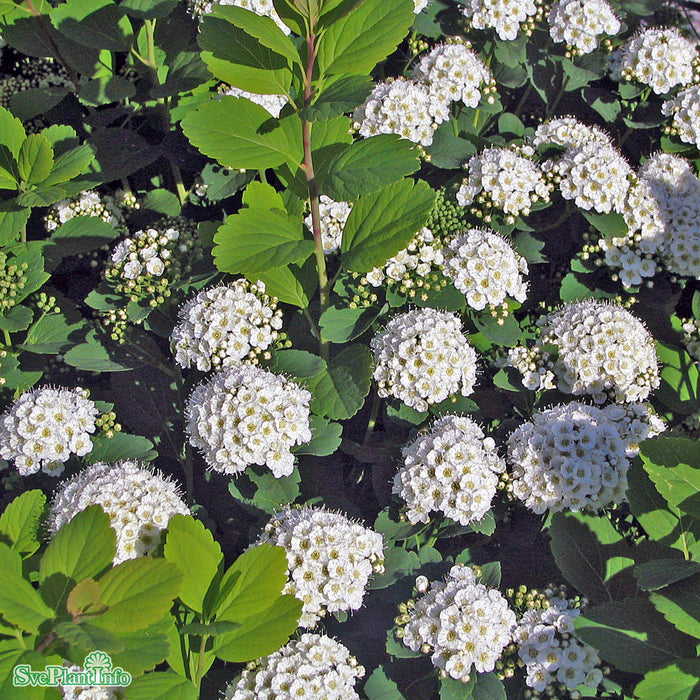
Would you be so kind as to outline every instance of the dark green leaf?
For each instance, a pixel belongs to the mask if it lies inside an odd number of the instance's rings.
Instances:
[[[329,308],[320,316],[319,323],[322,338],[334,343],[346,343],[360,336],[369,328],[379,312],[375,307],[368,308],[360,307],[355,308],[334,306]]]
[[[140,19],[161,18],[169,15],[178,4],[178,0],[121,0],[120,7],[129,15]]]
[[[133,97],[136,93],[136,87],[131,81],[119,76],[102,76],[88,81],[82,86],[78,95],[83,102],[89,105],[98,106],[121,101],[127,98]]]
[[[271,514],[280,508],[295,501],[299,495],[300,474],[296,468],[290,476],[277,478],[267,469],[258,469],[253,467],[229,483],[229,490],[232,496],[256,515],[260,515],[260,511]]]
[[[88,456],[83,459],[88,464],[99,462],[115,463],[122,460],[137,460],[148,461],[157,456],[152,442],[148,438],[117,431],[111,438],[103,434],[93,437],[93,448]]]
[[[425,149],[429,155],[431,164],[439,168],[448,169],[459,169],[468,158],[476,153],[477,149],[473,142],[456,134],[454,125],[452,121],[447,121],[440,125],[434,135],[432,144]]]
[[[396,683],[388,677],[382,666],[375,669],[364,685],[364,692],[369,700],[404,700],[404,696],[401,693]]]
[[[310,405],[314,413],[334,420],[350,418],[359,411],[370,388],[372,372],[372,357],[368,347],[361,345],[354,345],[345,348],[330,361],[327,371],[318,376],[317,380],[310,382],[313,398]]]
[[[361,75],[349,75],[341,78],[320,93],[310,107],[306,108],[303,116],[312,121],[321,120],[349,112],[364,102],[374,88],[374,84],[369,76]]]
[[[651,591],[660,589],[683,580],[692,576],[700,571],[700,563],[681,559],[656,559],[636,566],[634,572],[641,590]]]
[[[416,182],[406,179],[388,186],[379,191],[360,198],[354,206],[345,225],[342,242],[342,263],[348,269],[360,272],[367,272],[376,267],[382,266],[389,258],[405,247],[425,223],[435,200],[435,192],[424,182]]]
[[[51,109],[61,102],[70,92],[66,87],[48,86],[26,90],[15,93],[10,97],[9,105],[13,114],[25,121],[37,117]]]
[[[333,454],[341,443],[342,425],[327,420],[318,416],[312,415],[310,420],[310,424],[312,432],[312,437],[311,441],[300,446],[293,450],[295,454],[299,455],[308,454],[306,455],[325,456]]]
[[[414,172],[421,166],[414,144],[393,134],[382,134],[356,142],[337,155],[319,175],[318,179],[321,190],[337,201],[354,201],[362,195],[368,194],[400,180],[405,176]]]
[[[94,166],[96,170],[95,176],[90,174],[90,178],[99,182],[107,182],[126,177],[149,165],[160,155],[160,148],[152,146],[135,131],[114,127],[107,127],[94,131],[90,136],[89,143],[96,149],[96,153]]]
[[[86,651],[92,651],[98,649],[109,654],[117,653],[124,650],[124,645],[115,634],[85,622],[78,624],[73,622],[65,621],[60,623],[53,628],[59,638]]]
[[[51,21],[55,28],[72,40],[89,47],[114,51],[126,51],[130,47],[133,31],[129,22],[121,8],[111,0],[67,0],[52,11],[50,15]]]
[[[31,209],[21,207],[12,200],[0,202],[0,245],[6,245],[16,240],[25,227],[31,213]]]
[[[281,374],[289,375],[295,378],[303,380],[309,379],[325,371],[327,366],[324,360],[320,357],[309,352],[295,349],[278,350],[274,355],[271,367],[272,371]]]
[[[33,311],[27,307],[19,305],[13,307],[6,313],[0,317],[0,330],[4,330],[10,332],[16,332],[24,330],[31,324],[33,317]]]

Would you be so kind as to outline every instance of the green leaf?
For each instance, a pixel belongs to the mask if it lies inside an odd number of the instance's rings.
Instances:
[[[618,601],[613,601],[589,608],[575,622],[578,636],[598,650],[602,659],[612,664],[621,671],[643,674],[652,668],[673,662],[693,655],[694,646],[690,638],[676,631],[662,616],[646,598],[636,597]]]
[[[0,201],[0,245],[6,245],[15,241],[18,237],[21,231],[25,230],[26,224],[31,213],[31,209],[21,207],[12,200]]]
[[[483,336],[496,345],[506,347],[514,347],[519,343],[522,337],[522,332],[517,322],[512,314],[509,315],[499,324],[498,320],[486,314],[480,316],[474,315],[473,319],[474,323]]]
[[[372,324],[380,311],[374,307],[365,308],[361,307],[354,308],[331,306],[320,316],[319,323],[322,338],[333,343],[345,343],[362,335]]]
[[[116,533],[110,526],[109,516],[97,505],[92,505],[79,513],[53,536],[41,560],[38,579],[43,583],[49,577],[57,573],[63,574],[77,582],[85,578],[96,576],[111,564],[116,552]]]
[[[17,198],[17,202],[23,206],[32,207],[44,207],[49,206],[66,197],[66,190],[59,186],[44,186],[21,193]]]
[[[393,52],[406,35],[414,20],[414,6],[411,0],[365,0],[328,28],[321,37],[318,48],[318,62],[321,75],[353,73],[369,73],[377,63]]]
[[[551,538],[551,547],[555,562],[566,579],[579,591],[595,603],[614,600],[634,593],[635,588],[630,569],[634,562],[627,550],[622,539],[606,517],[576,513],[555,513],[552,518],[549,530]]]
[[[446,169],[459,169],[468,158],[476,153],[477,149],[473,142],[465,138],[455,135],[453,124],[450,120],[440,125],[434,135],[432,144],[425,149],[430,157],[430,163],[436,167]]]
[[[605,239],[609,240],[615,237],[624,237],[628,232],[628,227],[622,214],[611,212],[607,214],[601,214],[591,211],[581,210],[581,212],[588,222],[598,231],[602,234]]]
[[[200,25],[198,44],[203,49],[201,57],[213,75],[228,84],[253,93],[272,94],[287,94],[292,81],[292,75],[287,58],[265,46],[255,37],[225,19],[224,15],[232,14],[240,19],[240,12],[247,12],[238,8],[218,7],[216,13],[206,14]]]
[[[27,307],[19,305],[11,307],[9,311],[0,317],[0,329],[10,332],[16,332],[26,330],[32,322],[33,316],[33,311]]]
[[[305,232],[300,217],[290,215],[278,209],[241,208],[238,213],[229,216],[215,234],[213,254],[216,267],[223,272],[240,273],[253,278],[273,268],[280,268],[293,263],[301,263],[311,255],[315,247],[314,241],[304,238]]]
[[[319,94],[314,101],[304,112],[304,116],[311,121],[328,119],[334,116],[350,112],[365,101],[374,87],[374,83],[369,76],[361,75],[348,75],[340,78]]]
[[[202,612],[206,594],[222,562],[223,556],[220,546],[214,539],[212,533],[199,521],[190,516],[174,515],[168,523],[168,532],[164,550],[165,559],[177,565],[183,575],[183,579],[179,595],[180,600],[192,610]]]
[[[289,375],[297,379],[305,380],[315,377],[326,370],[327,366],[325,361],[318,356],[306,351],[293,349],[278,350],[274,355],[270,369],[276,373]]]
[[[318,177],[321,190],[337,201],[354,201],[362,195],[371,193],[393,183],[414,172],[420,167],[420,161],[414,144],[394,134],[383,134],[355,142],[335,157]]]
[[[93,464],[97,462],[106,462],[112,464],[122,460],[136,460],[149,461],[157,456],[152,441],[145,437],[117,431],[111,438],[103,434],[93,437],[93,448],[89,454],[82,459],[88,464]]]
[[[405,179],[386,187],[379,191],[360,198],[354,206],[349,216],[344,229],[341,248],[343,265],[348,269],[358,272],[367,272],[376,267],[380,267],[392,256],[405,247],[425,223],[436,198],[435,192],[424,182],[415,182]]]
[[[635,696],[642,700],[698,700],[700,696],[700,659],[685,659],[659,669],[647,672],[644,678],[635,688]]]
[[[494,673],[472,673],[470,680],[466,683],[449,678],[441,680],[440,700],[506,700],[506,695],[504,686]]]
[[[22,181],[28,184],[37,184],[42,182],[49,174],[54,164],[53,151],[49,142],[45,137],[40,134],[31,134],[22,145],[17,159],[19,174]]]
[[[200,697],[198,690],[190,680],[170,671],[148,673],[132,681],[128,688],[128,700],[196,700]]]
[[[501,134],[511,134],[517,137],[521,137],[524,136],[525,128],[521,120],[514,114],[506,112],[502,114],[498,119],[498,132]]]
[[[124,11],[113,0],[68,0],[51,11],[50,18],[53,26],[70,39],[82,45],[98,49],[106,49],[110,51],[126,51],[130,48],[133,32],[130,22],[124,15]]]
[[[282,32],[275,22],[271,18],[241,7],[221,5],[215,5],[211,14],[215,17],[221,17],[256,39],[264,46],[281,55],[301,66],[302,62],[298,51],[288,36]]]
[[[332,422],[318,416],[312,415],[310,419],[310,424],[312,432],[312,437],[311,441],[294,449],[294,453],[298,455],[304,455],[327,456],[333,454],[340,445],[343,428],[341,424]]]
[[[404,696],[401,693],[397,685],[386,673],[383,667],[381,666],[376,668],[367,680],[364,686],[364,693],[369,700],[404,700]]]
[[[387,546],[384,551],[384,555],[385,559],[384,564],[385,569],[383,573],[373,577],[369,585],[370,590],[377,590],[386,588],[390,586],[398,580],[406,576],[412,575],[421,567],[421,562],[416,552],[406,550],[402,547],[396,546]]]
[[[697,410],[697,403],[700,396],[700,372],[697,365],[685,349],[668,346],[657,341],[656,346],[657,355],[661,366],[661,385],[655,393],[656,398],[675,412],[688,416]]]
[[[79,647],[88,652],[98,649],[108,654],[117,653],[124,650],[124,644],[119,640],[115,634],[96,626],[86,622],[76,623],[68,621],[64,621],[55,626],[53,630],[61,639],[71,644]]]
[[[101,76],[88,81],[82,86],[78,94],[81,101],[89,105],[98,106],[121,101],[133,97],[136,93],[136,87],[133,82],[119,76],[110,75],[106,76]]]
[[[188,634],[201,636],[206,634],[212,636],[220,636],[235,630],[241,627],[241,623],[226,621],[220,621],[209,623],[189,623],[182,626],[178,631],[182,634]]]
[[[135,631],[143,629],[163,617],[171,607],[173,599],[178,596],[183,577],[177,565],[163,560],[146,557],[140,559],[128,560],[112,568],[99,578],[98,582],[102,589],[101,602],[110,607],[107,612],[94,619],[94,624],[116,633]]]
[[[257,275],[258,279],[265,283],[267,293],[271,296],[276,296],[280,301],[291,304],[303,309],[308,307],[311,298],[317,289],[318,285],[314,259],[310,257],[302,266],[292,265],[274,269]]]
[[[250,511],[259,516],[261,512],[271,514],[281,507],[293,502],[298,498],[300,491],[300,478],[299,471],[295,469],[291,475],[284,477],[277,478],[267,469],[252,467],[229,483],[229,490],[232,496]]]
[[[214,602],[213,611],[217,620],[226,620],[240,622],[262,614],[280,596],[287,581],[287,560],[285,551],[282,547],[278,547],[265,543],[253,547],[240,556],[225,573],[220,584],[219,593]]]
[[[60,154],[55,160],[53,168],[46,179],[42,184],[48,186],[64,183],[79,175],[87,172],[90,165],[95,158],[95,152],[91,146],[87,143]]]
[[[309,383],[313,396],[310,406],[314,413],[334,420],[338,419],[342,420],[352,417],[360,410],[369,391],[373,368],[372,355],[366,346],[357,344],[345,348],[331,359],[327,370],[318,376],[317,380]]]
[[[247,661],[271,654],[285,644],[297,627],[298,620],[301,614],[302,602],[291,595],[285,595],[277,598],[273,604],[252,617],[247,618],[239,629],[231,633],[216,638],[215,653],[221,660],[238,663]]]
[[[64,355],[64,362],[69,365],[86,371],[109,372],[127,371],[142,364],[122,350],[116,350],[109,349],[99,341],[95,332],[90,330],[86,337],[86,342],[71,347]]]
[[[95,216],[81,215],[70,219],[60,226],[52,233],[46,256],[53,259],[56,266],[62,258],[83,253],[100,247],[113,241],[118,236],[118,231],[110,224]]]
[[[122,667],[134,677],[152,669],[166,658],[170,651],[169,634],[177,635],[173,617],[169,614],[143,630],[129,633],[116,635],[124,646],[124,651],[111,654],[113,665]]]
[[[9,544],[12,550],[23,556],[31,555],[40,547],[40,541],[37,534],[46,503],[46,497],[42,491],[35,489],[26,492],[11,501],[0,516],[0,531],[1,539]]]
[[[12,95],[9,101],[9,106],[13,114],[24,121],[32,119],[50,110],[62,101],[70,92],[69,88],[54,86],[47,86],[27,90],[23,90]]]
[[[161,148],[152,146],[134,130],[115,127],[107,127],[93,131],[89,139],[89,143],[96,151],[93,167],[97,172],[89,176],[91,181],[106,182],[126,177],[151,164],[161,153]]]
[[[161,18],[170,14],[178,4],[178,0],[121,0],[120,7],[129,15],[141,19]]]
[[[48,607],[39,594],[29,582],[21,576],[21,559],[19,553],[11,552],[4,544],[0,543],[0,547],[4,552],[2,558],[5,563],[12,562],[10,567],[5,566],[3,573],[2,586],[0,586],[0,613],[6,621],[27,632],[35,633],[43,622],[54,617],[54,611]]]
[[[659,492],[671,506],[675,507],[697,519],[700,519],[700,447],[697,441],[684,438],[659,437],[653,440],[647,440],[642,445],[641,454],[645,469]]]
[[[681,559],[657,559],[636,565],[634,572],[641,590],[652,591],[657,590],[691,577],[700,571],[700,563]]]
[[[104,607],[100,602],[101,588],[97,582],[91,578],[86,578],[81,581],[73,588],[68,597],[66,605],[67,610],[74,618],[81,615],[93,613],[97,611],[104,612]]]
[[[8,148],[9,151],[15,158],[19,156],[20,149],[27,137],[24,127],[20,119],[16,118],[13,114],[4,107],[0,107],[0,143]]]
[[[40,687],[15,687],[12,682],[13,674],[13,668],[18,665],[28,664],[34,672],[44,671],[46,665],[52,664],[61,665],[62,661],[61,656],[44,656],[38,653],[21,648],[17,648],[16,642],[4,642],[5,648],[0,647],[0,696],[5,700],[55,700],[56,696],[48,689]],[[10,647],[6,645],[14,645]]]
[[[700,638],[700,574],[695,574],[694,576],[668,586],[659,591],[651,593],[650,598],[655,608],[677,629],[696,638]]]
[[[286,161],[294,163],[296,169],[303,159],[300,119],[294,114],[279,121],[279,126],[275,126],[275,121],[264,108],[244,98],[225,96],[218,100],[212,100],[186,116],[182,123],[183,131],[192,144],[204,154],[217,160],[226,167],[237,169],[241,168],[258,169],[274,168]]]

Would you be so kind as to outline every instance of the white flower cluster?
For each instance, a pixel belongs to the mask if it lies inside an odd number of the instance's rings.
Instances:
[[[594,300],[585,300],[564,305],[537,322],[542,326],[542,342],[557,345],[557,357],[554,367],[558,388],[562,391],[576,395],[589,395],[599,404],[611,398],[616,402],[634,402],[646,399],[652,389],[658,387],[660,380],[654,341],[642,322],[623,307]]]
[[[332,700],[360,700],[354,687],[357,680],[365,675],[365,670],[342,644],[324,635],[305,633],[297,640],[292,640],[279,650],[259,661],[257,667],[244,670],[240,679],[229,684],[225,691],[224,700],[297,700],[301,698]]]
[[[354,127],[359,130],[360,135],[366,138],[379,134],[396,134],[403,138],[427,147],[432,143],[434,133],[439,123],[433,115],[435,102],[431,97],[427,86],[412,80],[401,77],[388,82],[378,83],[364,104],[355,109],[353,116]],[[446,113],[442,121],[448,117],[450,113]]]
[[[684,335],[684,342],[688,353],[699,366],[700,364],[700,319],[683,321],[682,328]]]
[[[632,169],[623,156],[615,147],[595,140],[588,140],[578,147],[570,148],[554,163],[549,162],[545,167],[550,168],[560,179],[560,192],[565,199],[575,201],[576,205],[585,210],[594,210],[600,213],[608,213],[612,211],[622,213],[633,173]]]
[[[218,93],[223,96],[231,96],[241,98],[245,98],[262,107],[274,117],[278,118],[282,109],[288,102],[287,96],[281,95],[273,95],[252,93],[230,85]]]
[[[329,254],[338,250],[341,247],[343,230],[352,209],[353,204],[341,201],[336,201],[326,195],[320,195],[319,208],[323,249],[325,254]],[[312,217],[310,213],[305,219],[305,224],[309,231],[313,231]]]
[[[615,79],[619,70],[619,78],[626,80],[634,80],[650,87],[657,94],[665,94],[677,85],[686,86],[693,82],[698,59],[698,54],[695,44],[682,36],[676,28],[665,29],[649,28],[634,37],[621,47],[611,76]]]
[[[427,7],[429,0],[414,0],[414,13],[417,14]]]
[[[423,227],[414,237],[408,246],[387,260],[382,268],[374,268],[364,276],[367,281],[372,287],[379,287],[399,283],[404,291],[418,286],[419,281],[427,279],[434,272],[441,269],[443,262],[443,253],[431,230]]]
[[[557,0],[552,6],[548,16],[551,37],[556,43],[564,42],[569,46],[573,47],[583,54],[590,53],[599,46],[599,37],[604,35],[613,36],[620,32],[621,23],[606,0]]]
[[[465,526],[472,522],[481,520],[490,508],[499,480],[498,474],[505,472],[505,462],[498,455],[494,439],[486,437],[480,427],[468,417],[446,415],[434,422],[428,434],[420,436],[410,444],[404,447],[402,453],[404,465],[394,477],[393,490],[407,505],[406,516],[411,523],[428,522],[430,511],[438,511]]]
[[[429,308],[412,310],[394,317],[387,325],[384,331],[373,338],[371,344],[376,365],[373,376],[378,385],[378,394],[382,397],[393,396],[418,411],[426,411],[430,404],[438,403],[456,393],[467,396],[473,392],[476,379],[477,355],[463,334],[461,320],[457,315]]]
[[[148,554],[160,544],[162,531],[167,528],[168,523],[175,514],[189,515],[190,511],[182,499],[180,491],[176,484],[158,472],[154,472],[135,461],[124,461],[116,464],[96,463],[88,467],[63,484],[52,501],[49,517],[49,529],[54,533],[71,521],[77,514],[92,505],[99,505],[110,516],[111,524],[117,535],[114,564]]]
[[[619,269],[618,275],[620,280],[625,287],[640,285],[644,279],[652,278],[656,272],[657,264],[654,258],[659,248],[663,245],[665,229],[660,206],[648,183],[643,180],[639,180],[630,186],[625,202],[623,216],[629,230],[624,236],[599,239],[598,244],[605,255],[604,260],[606,265],[614,269]]]
[[[662,110],[665,115],[673,117],[672,124],[673,129],[682,141],[700,147],[700,86],[694,85],[680,92],[672,99],[662,104]]]
[[[125,696],[124,689],[120,687],[106,686],[61,686],[61,691],[63,700],[122,700]],[[85,671],[84,667],[76,665],[66,665],[66,673],[81,673]]]
[[[514,250],[506,239],[490,230],[476,228],[468,230],[450,241],[444,251],[444,273],[465,296],[469,306],[480,311],[488,305],[493,310],[504,303],[509,296],[522,303],[526,299],[527,285],[522,276],[528,273],[527,261]]]
[[[489,148],[471,157],[464,166],[468,173],[456,195],[457,201],[461,206],[466,206],[475,201],[495,207],[512,216],[529,215],[532,204],[538,201],[549,199],[551,188],[538,164],[531,159],[534,151],[530,146],[523,146],[519,153],[512,149],[504,148]]]
[[[444,581],[432,581],[427,591],[415,601],[415,607],[407,613],[409,618],[402,630],[402,642],[412,650],[430,654],[432,663],[455,680],[467,681],[473,668],[480,673],[492,671],[503,650],[511,640],[516,621],[515,613],[510,609],[506,600],[497,589],[490,589],[478,582],[474,572],[470,567],[455,564]]]
[[[537,692],[542,693],[552,685],[552,697],[563,695],[562,688],[555,687],[558,682],[567,690],[573,690],[582,684],[595,690],[603,679],[603,673],[598,667],[601,661],[595,648],[578,638],[575,633],[574,621],[580,614],[579,608],[570,608],[568,601],[557,596],[550,599],[548,608],[527,610],[522,616],[514,633],[514,640],[518,645],[518,655],[525,665],[526,673],[526,684]]]
[[[523,386],[528,389],[538,391],[554,389],[556,385],[554,371],[554,364],[549,353],[543,350],[541,344],[536,344],[532,347],[518,346],[509,349],[505,366],[512,366],[521,373]]]
[[[285,547],[290,579],[284,590],[304,602],[299,626],[311,628],[328,612],[356,610],[361,607],[366,588],[373,573],[384,571],[383,542],[382,535],[351,520],[342,514],[328,511],[321,507],[300,507],[288,506],[272,515],[259,541]]]
[[[587,125],[572,116],[564,116],[551,119],[539,125],[536,130],[532,143],[535,148],[545,144],[552,144],[566,148],[577,148],[588,142],[595,142],[602,146],[608,146],[613,145],[610,136],[599,127]]]
[[[253,362],[274,343],[282,326],[282,311],[277,309],[277,301],[265,294],[265,284],[260,281],[253,284],[244,279],[239,279],[228,285],[219,285],[202,291],[183,305],[178,312],[180,321],[170,335],[176,363],[185,369],[195,365],[200,371],[208,371],[212,368],[227,367],[245,360]]]
[[[611,404],[603,408],[607,418],[615,424],[626,446],[626,452],[629,457],[635,457],[639,452],[639,445],[643,440],[655,437],[667,429],[663,419],[656,415],[651,407],[643,403],[630,403],[628,404]]]
[[[209,13],[217,6],[237,6],[251,11],[259,15],[270,17],[285,34],[290,34],[290,29],[284,24],[274,8],[273,0],[189,0],[189,9],[193,16],[202,18],[201,17]]]
[[[56,389],[49,387],[40,387],[24,393],[0,419],[0,457],[6,460],[12,460],[21,475],[26,476],[42,471],[53,476],[58,476],[64,471],[64,464],[72,454],[83,456],[89,453],[93,446],[90,436],[96,430],[96,421],[99,411],[84,389]]]
[[[180,232],[173,228],[161,232],[154,228],[136,231],[131,238],[126,238],[118,243],[113,252],[111,258],[113,265],[109,269],[111,278],[121,278],[125,280],[134,280],[145,274],[155,277],[162,277],[171,258],[173,250],[180,236]]]
[[[430,94],[432,114],[438,122],[445,121],[449,116],[449,107],[452,102],[462,101],[467,107],[478,107],[482,95],[481,86],[490,86],[493,80],[492,74],[482,60],[471,48],[471,44],[463,40],[454,39],[448,43],[438,44],[427,55],[423,56],[413,70],[414,79],[427,85]]]
[[[290,475],[294,468],[294,456],[290,450],[293,446],[308,442],[312,437],[309,425],[309,405],[311,394],[292,381],[259,367],[251,365],[241,365],[220,371],[210,381],[197,386],[188,400],[186,411],[188,436],[191,444],[201,450],[210,469],[227,474],[239,474],[252,464],[266,465],[277,478]]]
[[[531,18],[537,14],[539,9],[539,3],[534,0],[526,0],[522,3],[515,0],[470,0],[462,11],[465,16],[470,19],[472,27],[476,29],[493,28],[501,40],[515,40],[522,24],[531,22]]]
[[[658,254],[664,266],[669,272],[685,277],[700,278],[700,182],[691,163],[683,158],[672,154],[659,153],[649,158],[639,170],[639,176],[651,189],[661,208],[661,216],[665,229],[664,243],[659,247]]]
[[[620,433],[617,422],[609,418],[606,410],[576,402],[537,412],[532,418],[514,431],[508,439],[508,460],[511,466],[513,494],[535,513],[554,512],[565,510],[578,511],[584,508],[598,510],[612,503],[620,503],[627,489],[627,472],[629,465],[627,446]]]
[[[120,234],[126,233],[124,213],[117,197],[107,194],[101,194],[94,190],[85,190],[74,197],[61,200],[51,206],[48,213],[44,218],[46,230],[52,232],[64,223],[78,216],[85,216],[96,217],[118,230]]]

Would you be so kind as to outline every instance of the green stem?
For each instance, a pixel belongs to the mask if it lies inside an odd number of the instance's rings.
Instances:
[[[210,635],[203,634],[201,638],[198,659],[198,664],[194,682],[197,688],[200,688],[202,678],[204,674],[204,655],[206,644],[208,640]]]
[[[533,88],[532,83],[528,82],[527,87],[524,92],[514,112],[515,116],[520,116],[521,112],[525,105],[531,93]]]
[[[568,84],[569,79],[569,75],[564,75],[562,79],[562,83],[554,99],[551,104],[547,108],[546,114],[548,118],[553,115],[561,100]]]
[[[325,254],[323,248],[319,201],[321,195],[316,181],[311,146],[311,123],[302,117],[302,130],[304,157],[302,168],[306,176],[312,220],[312,228],[314,237],[320,300],[320,315],[329,307],[329,284],[326,267]],[[316,59],[315,35],[312,27],[307,40],[308,58],[305,77],[304,103],[306,108],[310,105],[314,95],[312,85],[314,64]],[[322,358],[328,362],[330,355],[328,341],[321,340],[319,333],[319,350]]]
[[[4,329],[3,332],[4,337],[5,345],[7,349],[12,350],[12,344],[11,337],[9,331]]]
[[[362,445],[367,446],[371,440],[376,423],[380,405],[380,400],[376,391],[372,391],[372,403],[368,423]]]
[[[188,193],[184,185],[182,178],[181,172],[179,168],[175,163],[171,162],[171,170],[176,189],[177,194],[181,205],[184,205],[187,199]]]

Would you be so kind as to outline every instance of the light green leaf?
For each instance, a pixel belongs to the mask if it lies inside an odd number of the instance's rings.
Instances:
[[[291,304],[303,309],[308,307],[310,300],[318,286],[318,279],[315,273],[315,261],[310,257],[302,266],[292,265],[279,268],[258,274],[257,278],[264,282],[266,286],[266,292],[271,296],[276,296],[280,301]]]
[[[111,564],[116,552],[116,533],[110,526],[109,516],[97,505],[93,505],[80,512],[54,535],[41,560],[38,579],[43,582],[52,575],[58,573],[63,574],[77,582],[85,578],[96,576]]]
[[[13,645],[12,647],[0,647],[0,696],[4,700],[56,700],[56,694],[47,695],[53,690],[40,687],[15,687],[12,682],[13,674],[13,668],[18,665],[28,664],[34,672],[44,671],[46,665],[52,664],[61,665],[62,661],[61,656],[44,656],[40,653],[16,647],[16,642],[0,642],[0,644]]]
[[[235,479],[229,482],[229,490],[232,496],[248,510],[257,516],[263,513],[272,514],[281,507],[290,504],[296,500],[300,492],[300,477],[299,472],[296,468],[289,476],[277,478],[266,468],[252,467]]]
[[[656,609],[677,629],[696,638],[700,639],[700,575],[697,574],[691,577],[663,588],[659,591],[651,593],[650,598]]]
[[[170,671],[148,673],[134,680],[128,687],[128,700],[196,700],[200,697],[198,690],[190,680]]]
[[[22,181],[28,184],[37,184],[42,182],[49,174],[54,164],[53,151],[49,142],[45,137],[40,134],[31,134],[22,145],[17,159],[19,175]]]
[[[82,45],[98,49],[106,49],[112,51],[127,51],[131,44],[133,33],[130,22],[124,15],[124,10],[111,0],[68,0],[54,9],[50,14],[51,22],[56,29],[70,39]]]
[[[124,646],[124,651],[111,654],[113,665],[122,667],[133,676],[141,675],[145,671],[151,670],[165,659],[170,652],[169,634],[178,637],[173,617],[169,613],[160,620],[142,630],[134,632],[116,635]]]
[[[644,679],[635,688],[635,696],[642,700],[693,700],[698,700],[700,696],[700,659],[685,659],[646,673]]]
[[[659,492],[671,506],[676,507],[695,518],[700,520],[700,446],[697,441],[685,438],[658,437],[644,442],[641,451],[644,467]]]
[[[12,550],[23,556],[33,554],[39,547],[40,543],[37,534],[46,503],[46,496],[38,488],[26,492],[11,501],[0,516],[0,539],[7,542]]]
[[[231,85],[250,92],[264,94],[286,94],[290,88],[292,77],[287,58],[265,46],[256,38],[222,17],[224,10],[240,8],[220,8],[216,14],[206,14],[201,23],[198,44],[203,49],[201,57],[215,77]]]
[[[97,462],[106,462],[112,464],[122,460],[133,460],[150,461],[157,456],[153,442],[148,438],[123,432],[117,432],[111,438],[103,434],[93,437],[93,448],[89,454],[83,458],[86,464],[93,464]]]
[[[377,63],[393,52],[406,35],[415,18],[413,0],[365,0],[340,19],[331,25],[324,33],[319,43],[318,52],[318,61],[321,75],[352,73],[369,73]]]
[[[225,573],[220,584],[219,593],[214,602],[213,609],[217,620],[226,620],[240,622],[252,617],[256,618],[267,609],[281,594],[287,580],[287,561],[284,549],[267,544],[261,544],[253,547],[240,556]]]
[[[691,638],[676,631],[653,606],[645,596],[616,601],[612,601],[588,608],[575,622],[578,636],[598,650],[602,659],[613,664],[619,670],[634,673],[646,673],[649,669],[693,656],[694,647]]]
[[[170,14],[178,4],[178,0],[121,0],[120,7],[129,15],[141,19],[162,18]]]
[[[622,214],[614,212],[606,214],[600,214],[590,211],[581,210],[581,212],[589,223],[598,231],[602,234],[605,239],[609,240],[615,237],[624,237],[628,231],[628,227]]]
[[[168,532],[164,550],[165,559],[178,566],[183,575],[183,579],[179,595],[181,601],[190,608],[198,612],[202,612],[206,594],[218,570],[223,557],[219,544],[215,541],[211,532],[200,522],[190,516],[174,515],[168,523]]]
[[[23,206],[32,207],[44,207],[49,206],[66,197],[66,191],[63,187],[57,186],[43,186],[24,192],[17,197],[17,202]]]
[[[87,172],[90,165],[95,157],[95,153],[92,147],[87,143],[63,153],[56,158],[53,168],[46,179],[41,185],[48,186],[64,183],[79,175]]]
[[[335,157],[318,177],[321,190],[337,201],[354,201],[362,195],[371,193],[400,180],[405,176],[415,172],[420,166],[420,161],[414,144],[393,134],[382,134],[355,142]]]
[[[292,349],[284,349],[277,351],[274,355],[270,369],[276,373],[288,375],[301,380],[309,379],[325,371],[327,366],[325,362],[322,358],[307,351]]]
[[[218,100],[211,100],[183,118],[182,127],[190,142],[204,154],[217,160],[226,167],[236,169],[242,168],[257,169],[273,168],[287,161],[294,163],[296,169],[303,159],[303,149],[301,137],[301,122],[295,114],[280,120],[279,126],[275,126],[273,118],[265,109],[244,98],[225,96]]]
[[[0,144],[4,145],[15,158],[19,155],[20,149],[27,136],[22,122],[4,107],[0,107]],[[1,166],[3,161],[0,161]]]
[[[375,669],[364,685],[364,693],[369,700],[404,700],[404,696],[401,693],[397,685],[387,674],[383,667],[381,666]]]
[[[71,644],[79,647],[88,652],[98,649],[109,654],[117,653],[124,650],[124,644],[118,639],[116,635],[106,630],[86,622],[76,623],[68,621],[64,621],[55,626],[53,629],[60,638]]]
[[[31,209],[21,207],[12,200],[8,200],[0,203],[0,245],[7,245],[15,241],[19,236],[20,232],[24,230],[27,222],[31,213]]]
[[[275,599],[274,603],[254,616],[246,618],[240,629],[217,638],[214,649],[217,656],[225,661],[234,662],[243,662],[271,654],[287,642],[292,633],[296,630],[302,607],[302,602],[291,595],[284,595]]]
[[[125,561],[108,571],[97,580],[102,589],[101,602],[109,607],[108,611],[93,620],[94,624],[116,633],[136,631],[147,627],[163,617],[171,607],[173,599],[178,596],[183,577],[177,565],[163,560],[146,557]]]
[[[320,316],[319,323],[322,339],[335,343],[345,343],[362,335],[372,324],[380,311],[373,307],[366,308],[362,307],[354,308],[331,306]]]
[[[301,263],[312,254],[315,247],[314,241],[304,238],[304,229],[300,217],[292,216],[278,209],[263,209],[243,208],[236,214],[230,215],[214,236],[215,246],[213,252],[216,267],[223,272],[240,273],[253,278],[271,269],[283,267],[292,263]]]
[[[54,618],[54,611],[44,602],[39,594],[33,587],[17,570],[18,563],[21,572],[21,559],[18,553],[6,551],[5,545],[1,545],[4,549],[3,560],[12,560],[12,565],[3,570],[3,579],[0,588],[0,613],[6,621],[27,632],[35,633],[44,621]]]
[[[360,344],[347,347],[331,359],[327,370],[308,383],[313,395],[310,407],[315,414],[335,420],[342,420],[352,417],[361,409],[370,387],[373,368],[372,356],[368,348]]]
[[[358,272],[367,272],[376,267],[380,267],[392,256],[405,247],[425,223],[436,198],[435,192],[424,182],[415,182],[405,179],[386,187],[379,191],[360,198],[354,206],[344,228],[341,248],[342,256],[341,261],[346,268]]]

